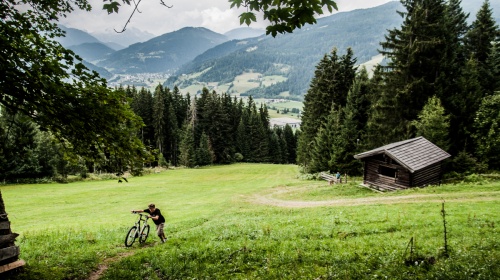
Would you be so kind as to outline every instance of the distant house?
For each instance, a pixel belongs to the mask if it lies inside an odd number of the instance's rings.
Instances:
[[[435,184],[439,184],[441,180],[442,170],[442,161],[450,157],[449,154],[423,137],[419,137],[390,144],[362,153],[355,155],[354,157],[363,161],[364,169],[363,180],[363,184],[372,188],[379,190],[396,190]]]

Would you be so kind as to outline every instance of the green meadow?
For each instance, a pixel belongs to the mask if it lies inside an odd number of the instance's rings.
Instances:
[[[347,184],[328,185],[326,181],[304,180],[295,165],[235,164],[193,169],[175,169],[139,177],[131,177],[127,182],[119,183],[115,180],[89,181],[61,184],[6,185],[0,187],[13,232],[20,234],[16,242],[21,248],[21,257],[27,263],[18,273],[1,275],[16,279],[500,279],[500,182],[480,176],[471,176],[460,182],[390,193],[377,193],[359,186],[361,178],[350,178]],[[136,243],[128,248],[124,246],[125,235],[138,217],[129,210],[146,208],[153,201],[166,217],[167,242],[162,244],[152,231],[145,244]],[[445,216],[441,215],[444,203]],[[446,228],[446,250],[444,224]]]

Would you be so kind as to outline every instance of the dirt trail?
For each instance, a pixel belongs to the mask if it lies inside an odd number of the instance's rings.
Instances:
[[[100,278],[108,268],[110,264],[119,261],[124,258],[134,255],[136,252],[136,250],[132,250],[134,251],[129,251],[120,253],[117,255],[113,257],[104,259],[102,263],[98,266],[97,270],[93,271],[87,279],[88,280],[96,280],[100,279]],[[149,245],[145,245],[141,246],[141,248],[150,247],[156,245],[154,244],[147,244]]]
[[[123,258],[133,255],[135,253],[132,251],[128,252],[125,252],[111,258],[106,259],[99,265],[97,270],[92,272],[88,279],[89,280],[96,280],[100,278],[102,274],[106,271],[110,263],[112,263],[118,261]]]
[[[415,203],[430,202],[437,202],[437,203],[445,201],[450,202],[486,201],[495,201],[500,200],[500,192],[480,192],[449,194],[416,194],[395,196],[359,198],[342,198],[329,200],[315,201],[285,200],[277,198],[275,197],[292,190],[277,189],[275,192],[264,195],[255,195],[249,198],[248,202],[259,204],[275,206],[279,207],[298,208],[329,206],[353,206],[362,205],[385,204]]]

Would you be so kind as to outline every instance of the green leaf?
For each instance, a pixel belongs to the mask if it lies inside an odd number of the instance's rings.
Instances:
[[[248,26],[250,25],[252,21],[255,22],[256,22],[256,17],[254,13],[252,12],[245,12],[240,15],[240,25],[244,23]]]

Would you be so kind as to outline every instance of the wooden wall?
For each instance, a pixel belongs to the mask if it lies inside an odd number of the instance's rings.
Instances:
[[[8,216],[5,210],[5,207],[2,196],[0,191],[0,279],[3,279],[1,274],[7,271],[25,265],[24,261],[19,259],[20,250],[18,246],[15,246],[15,240],[18,234],[11,231],[10,225],[10,221],[8,220]]]
[[[413,175],[413,185],[411,186],[422,186],[439,184],[441,180],[442,168],[442,166],[440,162],[435,164],[434,164],[425,168],[421,170],[416,171]]]
[[[394,189],[402,189],[407,188],[411,186],[411,176],[410,172],[400,165],[395,162],[391,162],[383,161],[377,158],[372,157],[365,160],[364,167],[364,183],[371,185],[380,186],[381,188]],[[395,178],[379,174],[380,166],[383,166],[397,170],[397,174]]]
[[[442,170],[441,163],[437,163],[415,172],[412,175],[406,168],[391,160],[380,156],[375,156],[364,159],[364,184],[375,186],[382,190],[391,190],[404,189],[412,187],[431,185],[440,183]],[[380,174],[380,170],[381,166],[397,170],[397,175],[393,177]]]

